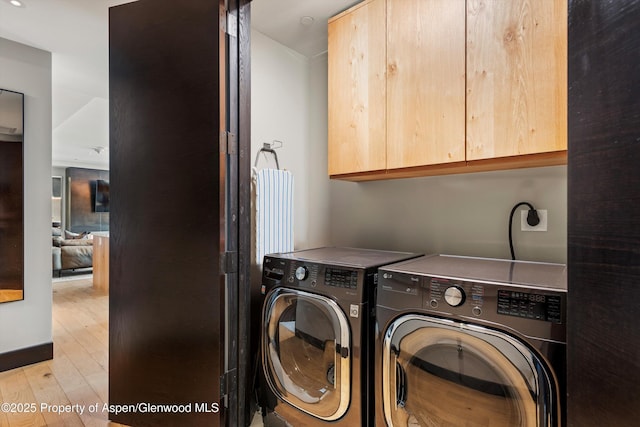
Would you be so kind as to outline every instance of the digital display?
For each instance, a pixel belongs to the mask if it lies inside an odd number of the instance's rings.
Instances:
[[[507,290],[498,290],[498,314],[534,319],[558,323],[562,322],[562,305],[561,297],[556,295],[548,295],[515,291]]]
[[[325,284],[329,286],[356,289],[358,277],[357,276],[357,271],[346,270],[340,269],[330,268],[325,269]]]

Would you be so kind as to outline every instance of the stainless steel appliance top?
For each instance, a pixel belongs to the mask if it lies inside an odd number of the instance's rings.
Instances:
[[[311,249],[275,254],[270,254],[266,256],[293,260],[313,262],[323,264],[329,264],[340,266],[359,268],[371,268],[399,262],[400,261],[420,256],[422,254],[403,252],[387,251],[368,249],[341,247],[322,247]]]
[[[523,261],[444,255],[430,255],[390,265],[384,267],[384,271],[390,271],[461,279],[472,281],[491,282],[520,285],[539,288],[548,288],[560,291],[567,291],[566,265],[562,264],[546,263]]]

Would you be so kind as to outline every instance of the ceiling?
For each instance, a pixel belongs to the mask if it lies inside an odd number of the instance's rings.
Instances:
[[[0,37],[52,52],[52,80],[53,166],[76,166],[108,169],[108,8],[136,0],[23,0],[25,7],[19,8],[12,6],[5,0],[0,0]],[[254,0],[251,5],[252,28],[306,56],[311,57],[321,54],[327,50],[327,18],[359,2],[359,0]],[[301,17],[313,17],[311,22],[301,23]]]
[[[82,166],[108,169],[108,150],[99,150],[109,146],[108,127],[108,7],[132,1],[130,0],[24,0],[25,7],[20,8],[12,6],[4,0],[0,0],[0,37],[52,52],[52,149],[54,166]]]
[[[284,45],[308,57],[312,57],[327,52],[327,19],[359,2],[362,0],[253,0],[251,4],[251,25],[253,29],[257,30]],[[300,20],[304,17],[313,17],[313,22],[306,25]]]

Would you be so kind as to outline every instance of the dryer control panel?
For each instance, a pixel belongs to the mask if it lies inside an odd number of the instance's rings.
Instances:
[[[382,270],[378,291],[378,305],[405,311],[420,310],[444,317],[452,317],[508,326],[531,337],[547,339],[564,340],[564,335],[566,312],[566,292],[529,288],[508,284],[472,281],[448,277],[438,277],[406,273],[390,272]]]
[[[528,290],[511,287],[507,285],[478,283],[453,279],[433,277],[425,277],[423,285],[423,308],[450,310],[459,307],[465,309],[459,310],[461,314],[470,314],[476,317],[482,317],[489,308],[492,313],[555,323],[563,323],[563,301],[562,294],[558,293]]]
[[[548,295],[541,293],[499,289],[497,296],[497,313],[511,316],[548,321],[554,323],[562,323],[562,298],[558,295]]]
[[[566,342],[566,307],[567,303],[566,266],[559,264],[441,255],[432,255],[409,260],[380,268],[379,273],[381,277],[378,288],[377,303],[380,308],[400,312],[427,313],[434,316],[512,330],[527,337],[560,342]]]

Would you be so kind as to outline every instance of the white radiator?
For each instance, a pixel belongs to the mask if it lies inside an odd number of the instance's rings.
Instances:
[[[255,188],[256,198],[255,202],[256,216],[256,263],[261,266],[265,254],[293,251],[294,246],[293,229],[293,199],[294,179],[291,171],[272,169],[263,169],[255,173]]]

